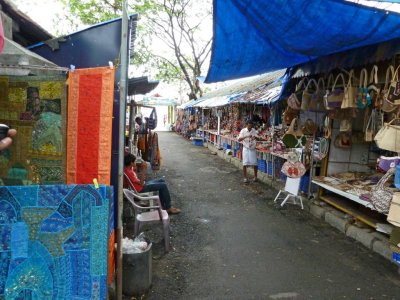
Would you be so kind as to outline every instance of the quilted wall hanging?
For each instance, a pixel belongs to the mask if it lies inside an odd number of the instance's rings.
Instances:
[[[88,185],[43,185],[41,186],[13,187],[0,187],[0,299],[17,299],[21,300],[44,299],[106,299],[107,293],[107,272],[108,242],[113,228],[112,203],[112,187],[101,186],[97,189]]]
[[[69,73],[68,114],[67,145],[67,183],[75,184],[87,184],[92,183],[94,177],[98,179],[98,183],[110,185],[111,161],[112,131],[112,121],[114,90],[114,69],[109,67],[99,67],[101,68],[77,69]]]
[[[66,117],[66,75],[54,75],[52,76],[20,76],[0,77],[0,122],[17,129],[18,135],[11,148],[0,153],[0,185],[17,185],[65,183]]]

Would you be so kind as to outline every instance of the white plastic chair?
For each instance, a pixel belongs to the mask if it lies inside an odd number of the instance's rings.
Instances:
[[[296,199],[299,199],[300,204],[302,209],[304,209],[303,202],[301,196],[299,196],[300,184],[301,178],[293,178],[287,177],[284,190],[280,190],[274,200],[274,203],[276,203],[281,193],[286,192],[287,194],[283,201],[281,202],[280,206],[282,207],[287,203],[289,199],[293,199],[293,203],[296,204]]]
[[[140,196],[133,191],[128,189],[123,189],[123,192],[128,201],[132,204],[135,212],[135,218],[134,235],[137,236],[141,231],[142,226],[146,224],[157,224],[161,222],[163,226],[164,241],[165,247],[165,252],[169,252],[170,248],[170,225],[169,216],[166,210],[162,209],[160,201],[159,196],[144,197]],[[146,206],[142,206],[135,202],[135,199],[142,201],[154,201],[154,205]]]

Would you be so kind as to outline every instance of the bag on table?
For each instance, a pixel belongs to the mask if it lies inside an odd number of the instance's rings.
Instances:
[[[386,172],[390,169],[396,167],[400,162],[400,156],[392,157],[380,156],[378,159],[378,168],[384,172]]]
[[[354,70],[349,71],[349,78],[347,83],[344,88],[343,99],[341,106],[342,109],[350,108],[354,108],[357,107],[356,99],[357,89],[353,84]]]
[[[385,85],[382,94],[383,99],[382,100],[382,104],[381,109],[385,112],[393,112],[397,107],[394,103],[393,101],[398,101],[400,95],[396,95],[398,92],[397,86],[398,82],[398,68],[395,72],[393,66],[389,66],[387,70],[386,75]]]
[[[393,195],[393,192],[385,187],[385,184],[395,172],[395,171],[394,167],[388,170],[388,171],[379,181],[376,186],[372,188],[370,200],[373,206],[378,212],[386,214],[390,211],[389,210],[391,203]]]
[[[340,108],[342,104],[344,97],[345,81],[344,77],[342,73],[340,73],[336,78],[334,82],[331,90],[327,90],[327,91],[324,97],[324,104],[326,109],[329,110]],[[338,88],[337,86],[338,80],[341,79],[342,81],[342,86],[344,87]],[[329,84],[331,77],[328,80],[328,87],[329,89]]]
[[[399,120],[397,117],[390,122],[384,125],[376,134],[374,139],[378,147],[382,149],[394,152],[400,152],[400,126],[398,125],[393,125],[394,121]]]
[[[360,76],[360,81],[358,90],[357,95],[357,107],[360,108],[365,108],[371,106],[372,102],[371,96],[369,92],[368,85],[368,76],[367,71],[364,67],[361,71]]]

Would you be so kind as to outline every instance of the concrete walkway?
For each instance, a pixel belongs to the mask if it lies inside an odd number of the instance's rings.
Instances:
[[[237,168],[211,153],[208,149],[191,145],[189,141],[173,133],[159,133],[162,156],[162,169],[157,176],[164,176],[169,184],[174,205],[182,209],[184,213],[172,217],[172,241],[173,251],[166,255],[162,255],[161,232],[148,233],[155,242],[153,249],[153,286],[147,299],[400,299],[400,277],[395,266],[388,261],[319,219],[295,206],[289,206],[279,210],[272,202],[277,191],[262,183],[243,184],[241,174]]]

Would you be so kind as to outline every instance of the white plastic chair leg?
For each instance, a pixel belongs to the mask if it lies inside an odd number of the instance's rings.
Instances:
[[[170,228],[169,219],[168,221],[164,221],[163,224],[164,241],[165,247],[165,252],[168,253],[170,249]]]
[[[288,201],[291,196],[290,194],[288,195],[287,195],[285,199],[282,201],[281,206],[282,208],[287,201]]]
[[[282,190],[280,190],[277,195],[275,199],[274,200],[274,204],[278,199],[279,197],[282,192]]]
[[[296,197],[299,199],[302,210],[304,210],[303,202],[301,197]]]

